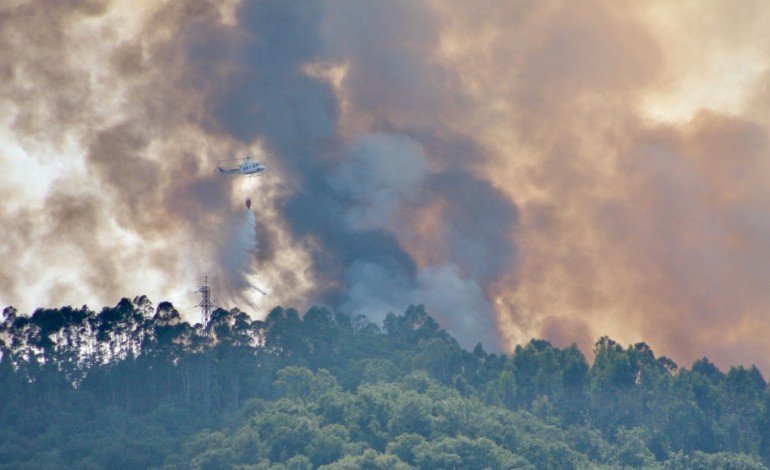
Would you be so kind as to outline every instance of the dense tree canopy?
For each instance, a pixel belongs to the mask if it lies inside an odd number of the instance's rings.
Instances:
[[[9,307],[2,312],[0,331],[0,468],[279,468],[283,469],[516,468],[764,468],[770,461],[770,392],[757,368],[733,367],[725,374],[705,358],[695,362],[689,370],[664,357],[657,357],[645,342],[625,347],[606,337],[597,340],[591,365],[575,345],[560,349],[541,339],[517,346],[510,357],[486,353],[479,344],[472,352],[463,349],[419,306],[410,307],[401,315],[389,314],[381,327],[367,320],[314,306],[302,316],[295,309],[274,308],[264,321],[254,321],[241,310],[215,310],[207,326],[185,323],[171,303],[163,302],[156,307],[144,295],[95,312],[86,308],[39,309],[27,316]]]

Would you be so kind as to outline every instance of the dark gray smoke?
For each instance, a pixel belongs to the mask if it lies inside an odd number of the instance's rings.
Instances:
[[[398,49],[404,39],[386,32],[392,26],[411,36],[421,28],[404,28],[401,17],[374,3],[344,5],[351,8],[351,18],[361,16],[377,22],[375,31],[361,29],[356,22],[340,25],[356,37],[342,38],[337,30],[331,43],[322,35],[328,9],[342,8],[341,4],[265,2],[245,2],[236,17],[247,37],[235,47],[243,60],[233,67],[234,74],[219,84],[209,104],[223,129],[244,142],[257,139],[278,156],[276,163],[293,191],[274,202],[295,240],[313,240],[310,252],[314,274],[321,278],[314,299],[353,312],[364,311],[379,320],[390,311],[401,311],[411,303],[423,303],[469,346],[482,339],[490,346],[497,346],[494,312],[483,288],[512,266],[515,251],[510,235],[517,216],[513,204],[471,172],[475,155],[458,155],[462,150],[451,150],[446,138],[431,136],[429,144],[438,147],[433,154],[420,140],[420,134],[431,134],[422,122],[419,127],[383,122],[370,128],[372,132],[341,136],[339,99],[329,81],[306,73],[307,64],[352,60],[345,82],[361,112],[378,114],[381,107],[392,105],[390,97],[412,108],[408,89],[420,80],[439,81],[444,73],[440,68],[425,68],[415,51],[399,57]],[[417,233],[413,225],[436,205],[443,205],[436,233]],[[418,266],[408,244],[413,241],[441,244],[433,258]],[[423,32],[411,38],[419,49],[434,47],[437,35]]]

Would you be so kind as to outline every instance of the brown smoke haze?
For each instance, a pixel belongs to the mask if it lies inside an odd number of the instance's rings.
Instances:
[[[765,319],[770,307],[770,40],[770,5],[760,1],[372,1],[346,0],[306,1],[12,1],[0,4],[0,303],[26,311],[47,305],[113,305],[120,297],[146,294],[154,300],[171,299],[179,308],[197,303],[195,296],[185,298],[204,272],[212,273],[216,300],[225,307],[238,306],[258,318],[275,304],[303,308],[317,302],[377,320],[419,302],[464,345],[506,350],[535,336],[563,346],[576,342],[586,354],[600,335],[625,343],[643,341],[684,366],[705,355],[721,366],[753,363],[770,372],[770,330]],[[213,174],[218,160],[251,152],[260,155],[269,172],[259,179],[230,178]],[[254,213],[245,212],[244,196],[252,196]]]

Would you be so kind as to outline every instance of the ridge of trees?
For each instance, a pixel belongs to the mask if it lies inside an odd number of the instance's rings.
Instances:
[[[770,462],[770,391],[757,367],[736,366],[724,373],[704,357],[686,370],[665,357],[657,357],[645,342],[624,347],[606,336],[596,341],[592,365],[574,344],[562,349],[538,338],[516,347],[511,356],[487,353],[480,345],[467,352],[419,306],[410,306],[402,315],[388,314],[381,327],[364,318],[314,307],[301,316],[295,309],[275,307],[262,322],[239,310],[215,310],[207,326],[187,324],[169,301],[155,307],[144,295],[95,312],[86,308],[39,309],[27,316],[8,306],[0,319],[0,468],[455,468],[765,468]]]

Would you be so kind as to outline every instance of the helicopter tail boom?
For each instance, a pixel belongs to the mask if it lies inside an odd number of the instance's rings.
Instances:
[[[227,170],[220,168],[222,167],[217,166],[217,169],[220,174],[237,174],[239,173],[239,169],[235,169]]]

